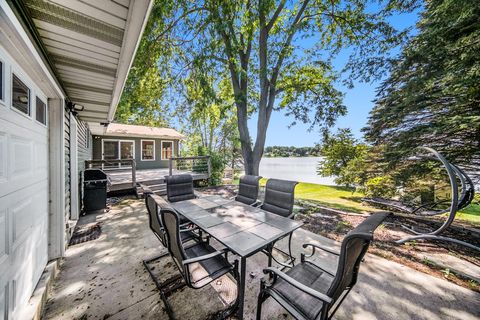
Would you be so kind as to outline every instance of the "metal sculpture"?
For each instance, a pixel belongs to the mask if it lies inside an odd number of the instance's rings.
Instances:
[[[424,216],[433,216],[448,213],[447,218],[442,225],[432,232],[426,233],[418,232],[406,226],[402,227],[415,235],[409,236],[396,241],[397,244],[402,244],[409,241],[424,239],[429,240],[436,240],[452,242],[461,245],[480,251],[480,248],[467,242],[439,235],[443,232],[451,225],[455,218],[457,211],[466,207],[470,204],[474,197],[475,191],[473,182],[467,174],[459,167],[449,162],[439,153],[433,149],[428,147],[420,147],[419,149],[425,150],[436,159],[441,162],[448,173],[451,191],[451,197],[450,208],[443,210],[434,210],[438,205],[445,201],[435,202],[420,206],[415,209],[411,213]],[[459,187],[457,179],[460,183],[461,192],[459,194]]]

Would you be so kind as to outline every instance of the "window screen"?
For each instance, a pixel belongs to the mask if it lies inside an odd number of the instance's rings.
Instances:
[[[30,89],[13,73],[12,82],[12,106],[16,109],[25,114],[30,115]]]
[[[173,155],[173,144],[172,142],[168,142],[162,141],[162,159],[165,160],[171,158]]]
[[[38,97],[36,97],[36,120],[41,123],[45,125],[46,125],[47,121],[46,108],[46,104]]]
[[[155,160],[155,154],[154,141],[149,140],[145,140],[143,141],[142,142],[142,160]]]

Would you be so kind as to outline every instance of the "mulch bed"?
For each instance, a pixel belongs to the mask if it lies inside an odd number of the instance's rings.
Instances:
[[[418,231],[423,230],[434,231],[439,225],[439,221],[430,221],[396,214],[387,218],[385,222],[375,233],[375,239],[370,248],[369,252],[410,267],[419,271],[450,281],[467,288],[480,292],[479,284],[463,278],[440,268],[434,265],[427,260],[422,258],[422,254],[428,253],[437,254],[452,254],[475,265],[480,266],[480,256],[478,251],[453,243],[441,241],[412,241],[400,246],[394,242],[408,235],[402,227],[402,225],[410,227]],[[302,202],[301,204],[304,209],[296,218],[304,222],[303,228],[315,233],[340,242],[347,233],[365,220],[368,215],[353,214],[327,213],[323,210],[321,214],[315,205],[309,205]],[[453,225],[441,235],[465,241],[480,247],[480,238],[476,232],[472,232],[472,229],[467,229],[462,225]]]
[[[78,227],[80,226],[75,227],[75,229],[72,237],[71,237],[69,245],[74,245],[94,240],[99,238],[102,233],[102,231],[101,227],[99,223],[94,223],[96,224],[92,224]]]

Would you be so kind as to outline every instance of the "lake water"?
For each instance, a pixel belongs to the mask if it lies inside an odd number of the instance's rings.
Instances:
[[[328,185],[335,185],[333,177],[324,177],[317,175],[317,166],[322,157],[276,157],[274,158],[262,158],[259,170],[260,175],[267,178],[275,178],[303,182],[307,182]]]

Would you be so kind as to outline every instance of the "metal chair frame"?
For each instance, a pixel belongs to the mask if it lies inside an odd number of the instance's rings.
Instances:
[[[159,290],[160,290],[161,297],[165,305],[167,313],[170,319],[175,319],[173,310],[167,298],[171,294],[177,290],[185,286],[195,289],[201,288],[207,285],[226,273],[230,273],[234,278],[237,284],[239,283],[238,260],[234,260],[233,266],[228,260],[228,255],[229,251],[225,248],[223,250],[217,251],[204,255],[192,258],[182,259],[182,261],[178,261],[175,257],[174,248],[172,243],[176,243],[170,237],[168,229],[166,233],[167,238],[168,250],[176,266],[179,271],[179,275],[167,280],[165,283],[160,284]],[[223,254],[225,260],[230,266],[228,271],[222,270],[212,274],[208,274],[211,280],[202,284],[201,286],[196,286],[192,281],[190,274],[190,266],[194,263],[200,263],[203,261],[214,258]],[[166,209],[161,217],[163,223],[166,227],[165,219],[165,215],[168,214],[172,215],[176,221],[176,227],[177,239],[180,239],[180,221],[178,213],[173,209]],[[219,319],[224,319],[233,314],[238,307],[238,294],[234,303],[233,303],[227,308],[215,316]],[[193,244],[188,247],[184,247],[183,243],[177,243],[180,252],[186,252],[184,250],[199,244]],[[184,280],[180,283],[175,284],[175,282],[180,280],[180,279]],[[202,243],[209,244],[206,242],[198,242]],[[169,286],[174,283],[172,287]]]
[[[155,235],[163,246],[167,249],[167,241],[162,222],[161,218],[159,216],[158,203],[154,197],[160,197],[148,192],[145,196],[145,203],[148,213],[149,220],[149,224],[150,228]],[[161,283],[155,275],[149,264],[157,261],[170,254],[168,250],[161,254],[148,259],[142,261],[145,268],[154,282],[157,288],[162,292],[163,288],[168,286],[179,279],[178,277],[174,277],[165,281],[166,282]],[[153,219],[155,214],[158,219],[157,222],[160,230],[156,230]],[[155,202],[155,206],[153,209],[149,205],[149,199]],[[195,241],[197,240],[193,237],[189,238],[186,238],[184,242]],[[193,232],[193,229],[190,228],[181,230],[181,232]],[[197,236],[201,239],[201,233]],[[156,211],[151,212],[152,209]]]
[[[288,253],[283,250],[279,248],[274,248],[276,241],[268,245],[263,251],[268,257],[268,264],[269,268],[272,264],[272,261],[274,261],[283,267],[290,267],[290,264],[293,265],[295,264],[295,257],[293,257],[291,247],[293,232],[288,234]],[[269,183],[275,182],[279,182],[284,181],[289,183],[293,183],[291,194],[291,204],[289,209],[290,213],[287,218],[291,219],[295,219],[295,213],[293,213],[294,197],[294,191],[296,186],[298,182],[289,181],[285,180],[273,179],[268,179],[266,186],[265,197],[264,201],[260,204],[260,208],[267,211],[271,212],[269,209],[265,209],[264,205],[269,204],[268,200],[269,200],[267,195],[269,190]],[[286,256],[288,256],[287,260],[283,262],[278,261],[273,255],[273,249],[277,250]],[[282,238],[277,240],[278,241],[284,238]]]
[[[310,265],[320,270],[328,276],[332,278],[329,289],[326,293],[320,292],[305,285],[276,268],[269,267],[263,270],[264,273],[269,275],[269,282],[265,278],[261,280],[260,293],[258,297],[258,302],[256,319],[261,320],[262,304],[268,297],[272,297],[294,317],[297,319],[305,320],[320,319],[320,320],[331,319],[336,312],[343,301],[356,283],[360,264],[368,249],[370,243],[373,239],[373,232],[391,212],[384,212],[374,214],[363,223],[349,233],[343,240],[340,253],[316,244],[308,243],[303,245],[303,248],[312,247],[312,252],[308,255],[301,253],[301,263]],[[319,312],[314,318],[310,318],[298,308],[275,291],[274,286],[279,278],[295,288],[321,301],[322,307]],[[316,249],[322,250],[329,254],[340,257],[337,267],[337,272],[334,274],[318,265],[307,259],[314,256]],[[356,257],[353,268],[348,268],[347,263],[348,248],[350,241],[357,240],[363,241],[360,252],[351,252],[352,257]],[[350,279],[347,284],[342,281],[346,279]],[[371,222],[366,221],[371,218]]]
[[[258,193],[260,188],[259,186],[259,182],[262,177],[261,176],[245,175],[240,178],[239,185],[239,189],[237,195],[231,199],[233,199],[236,201],[242,202],[242,203],[253,206],[257,206],[262,203],[258,200]],[[250,187],[252,186],[256,187],[256,190],[254,191],[255,195],[245,194],[245,187]],[[253,199],[250,201],[246,200],[248,199]]]

